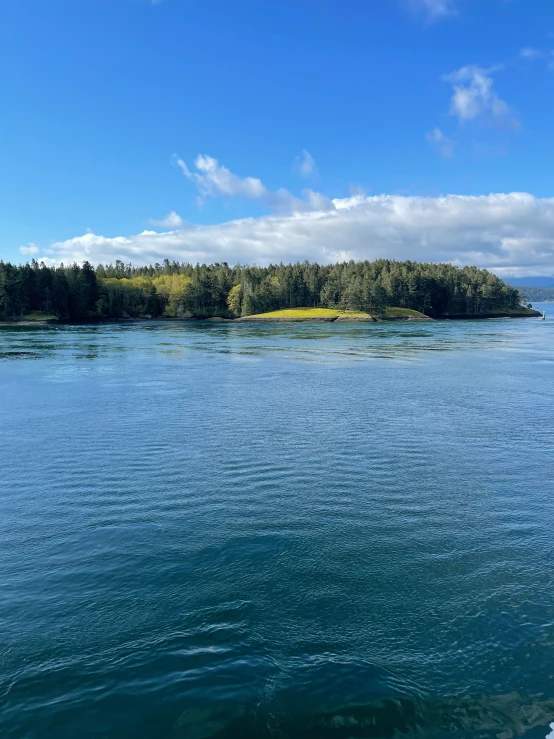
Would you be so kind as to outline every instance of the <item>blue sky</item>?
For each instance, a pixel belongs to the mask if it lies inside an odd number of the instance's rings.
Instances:
[[[0,257],[17,261],[34,256],[55,261],[88,258],[95,262],[119,257],[138,263],[164,258],[261,262],[295,259],[373,258],[378,256],[476,263],[506,274],[554,274],[554,202],[552,198],[554,54],[554,7],[551,0],[166,0],[16,0],[0,9]]]

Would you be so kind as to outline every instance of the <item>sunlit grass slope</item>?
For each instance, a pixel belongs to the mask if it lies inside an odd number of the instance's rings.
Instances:
[[[386,307],[386,316],[393,318],[404,317],[409,317],[426,318],[425,314],[415,310],[407,308],[391,307]]]
[[[340,317],[357,318],[362,318],[367,319],[371,317],[368,313],[351,311],[343,311],[334,309],[322,308],[299,308],[295,309],[286,309],[248,316],[248,318],[273,319],[315,319],[319,318],[332,319]]]
[[[371,315],[366,312],[348,311],[326,308],[297,308],[293,309],[286,309],[248,316],[249,319],[272,319],[281,320],[322,319],[331,320],[339,318],[359,319],[364,320],[371,319]],[[388,307],[383,318],[427,318],[424,314],[412,309],[404,308]]]

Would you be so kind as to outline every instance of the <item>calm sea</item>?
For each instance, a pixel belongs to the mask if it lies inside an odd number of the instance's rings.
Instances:
[[[0,330],[0,736],[21,739],[191,739],[460,737],[506,739],[517,736],[544,738],[554,717],[554,308],[551,320],[511,320],[363,325],[295,324],[268,325],[152,322],[53,328],[11,328]]]

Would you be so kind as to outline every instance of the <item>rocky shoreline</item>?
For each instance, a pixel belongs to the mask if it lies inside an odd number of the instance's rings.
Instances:
[[[461,314],[443,315],[437,316],[437,320],[474,320],[489,319],[512,318],[541,318],[543,314],[535,310],[528,310],[525,312],[521,312],[513,313],[503,312],[487,314]]]
[[[377,318],[372,316],[366,318],[362,317],[350,317],[346,316],[330,317],[319,317],[285,318],[244,316],[236,319],[230,319],[235,323],[242,322],[259,323],[321,323],[369,323],[403,321],[417,321],[424,322],[436,320],[430,317],[399,316],[389,317],[381,317]]]
[[[366,317],[335,316],[305,317],[279,317],[247,316],[234,319],[220,316],[202,317],[188,315],[180,317],[173,317],[144,315],[133,317],[93,318],[87,321],[75,322],[51,319],[43,320],[11,319],[0,322],[0,327],[30,326],[83,325],[102,323],[138,322],[147,321],[178,322],[198,322],[203,321],[213,323],[365,323],[396,322],[400,321],[409,322],[426,322],[439,320],[471,320],[529,318],[539,318],[543,315],[538,311],[526,309],[525,312],[503,312],[491,314],[466,314],[440,315],[433,318],[426,316],[400,315],[381,317],[370,316]]]

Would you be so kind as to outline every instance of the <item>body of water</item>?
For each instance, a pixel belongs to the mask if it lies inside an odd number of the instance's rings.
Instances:
[[[142,323],[3,329],[0,335],[0,736],[16,739],[281,739],[419,736],[506,739],[517,736],[546,737],[554,709],[554,320],[523,320],[374,324],[278,324]]]

